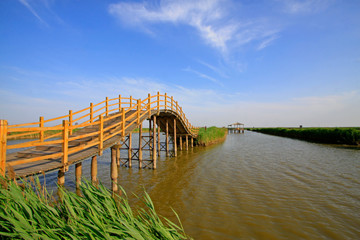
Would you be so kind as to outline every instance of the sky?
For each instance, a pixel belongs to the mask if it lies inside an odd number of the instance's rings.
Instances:
[[[196,126],[224,126],[236,122],[242,122],[247,127],[329,127],[360,126],[360,0],[201,0],[145,1],[108,0],[1,0],[0,5],[0,119],[7,119],[10,124],[36,122],[41,115],[46,119],[67,114],[70,109],[75,111],[89,106],[90,102],[96,103],[119,95],[146,98],[147,94],[166,93],[177,100],[191,123]]]

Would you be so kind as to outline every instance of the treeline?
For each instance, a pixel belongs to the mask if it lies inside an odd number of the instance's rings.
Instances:
[[[247,129],[249,130],[273,135],[286,137],[299,139],[314,142],[320,143],[337,144],[360,145],[360,128],[352,127],[354,128],[257,128]]]

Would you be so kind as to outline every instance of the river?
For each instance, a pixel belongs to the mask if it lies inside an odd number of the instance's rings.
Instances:
[[[132,169],[121,167],[119,173],[119,182],[128,194],[132,206],[142,206],[141,202],[131,192],[141,196],[144,188],[149,193],[159,214],[176,222],[172,209],[178,213],[187,234],[196,239],[360,239],[360,150],[330,145],[320,144],[250,132],[243,134],[230,134],[224,142],[206,148],[198,147],[185,151],[179,152],[177,158],[166,158],[163,153],[158,161],[157,170],[132,168]],[[98,160],[99,180],[110,188],[110,151],[106,150]],[[75,189],[74,167],[72,166],[66,174],[66,186],[71,189]],[[83,162],[83,176],[90,179],[90,159]],[[46,181],[51,188],[56,182],[56,172],[46,175]]]

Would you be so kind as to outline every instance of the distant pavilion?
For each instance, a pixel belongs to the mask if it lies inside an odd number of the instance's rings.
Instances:
[[[229,133],[244,133],[244,124],[242,123],[236,122],[238,123],[235,123],[228,125],[228,129]]]

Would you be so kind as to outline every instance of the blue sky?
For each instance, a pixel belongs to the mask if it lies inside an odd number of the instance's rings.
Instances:
[[[198,126],[209,125],[223,126],[235,122],[242,122],[249,126],[360,126],[360,0],[295,0],[233,1],[229,0],[183,1],[109,1],[92,0],[88,1],[58,0],[2,0],[0,6],[0,118],[8,120],[10,124],[37,121],[39,116],[49,118],[65,114],[71,109],[76,110],[87,107],[90,102],[100,102],[107,96],[111,98],[119,95],[145,98],[147,93],[166,92],[178,101],[191,122]]]

